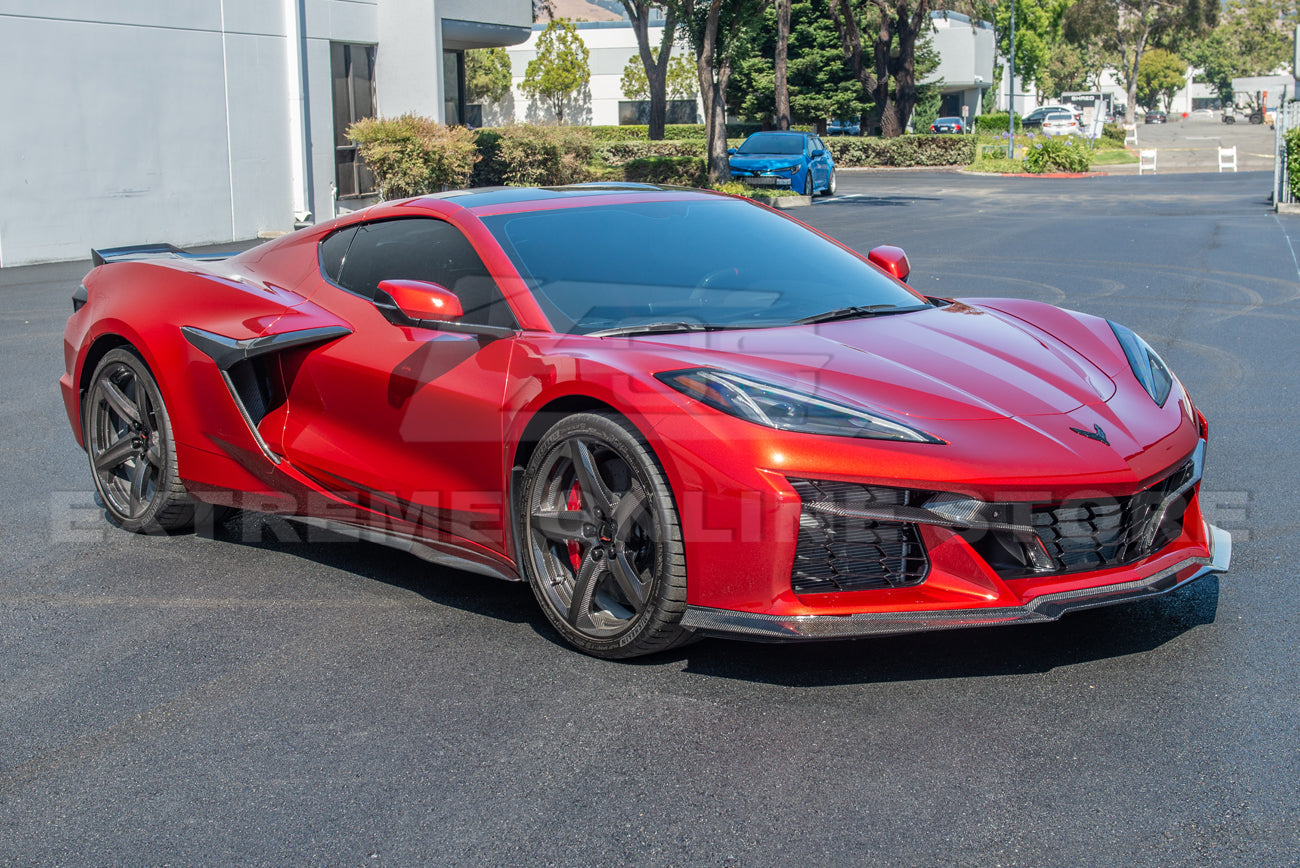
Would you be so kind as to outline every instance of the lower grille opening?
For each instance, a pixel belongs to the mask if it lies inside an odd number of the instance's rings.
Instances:
[[[929,561],[916,524],[907,522],[880,521],[842,514],[841,510],[858,510],[895,506],[911,506],[928,496],[929,492],[817,480],[789,479],[803,503],[791,582],[795,594],[809,594],[907,587],[923,582],[929,570]]]

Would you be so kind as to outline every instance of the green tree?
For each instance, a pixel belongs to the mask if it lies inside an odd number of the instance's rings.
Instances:
[[[565,104],[590,82],[589,52],[575,27],[565,19],[553,19],[539,37],[536,48],[536,57],[528,63],[520,91],[532,98],[543,100],[550,104],[558,123],[563,123]]]
[[[1063,30],[1066,40],[1076,44],[1091,44],[1114,55],[1119,73],[1125,83],[1129,108],[1137,104],[1138,75],[1142,56],[1148,49],[1165,41],[1187,38],[1206,33],[1214,26],[1218,15],[1218,0],[1078,0],[1066,12],[1063,19]]]
[[[667,68],[665,93],[668,99],[693,99],[697,95],[698,77],[694,64],[685,56],[672,57]],[[630,57],[624,68],[621,80],[621,92],[627,100],[651,100],[649,83],[644,66],[639,57]],[[657,46],[650,50],[656,63],[660,52]]]
[[[1136,95],[1139,103],[1149,108],[1167,108],[1174,94],[1186,84],[1187,64],[1176,55],[1164,49],[1157,48],[1145,51],[1138,68]]]
[[[821,129],[830,118],[859,118],[869,105],[853,72],[845,63],[838,33],[829,17],[829,0],[793,0],[787,76],[792,122],[817,125]],[[749,34],[748,44],[737,62],[728,93],[728,109],[733,116],[752,121],[775,120],[777,114],[775,93],[774,58],[779,35],[776,10],[768,9],[761,25]]]
[[[1074,0],[1015,0],[1015,71],[1018,80],[1033,81],[1041,86],[1043,73],[1053,58],[1061,43],[1061,27],[1063,15]],[[997,3],[991,7],[999,54],[1007,58],[1010,53],[1011,3]]]
[[[753,27],[770,0],[664,0],[665,7],[674,14],[687,35],[695,53],[698,78],[705,108],[706,143],[709,179],[715,183],[730,177],[726,146],[726,96],[735,58],[749,28]]]
[[[1299,10],[1295,5],[1277,0],[1230,0],[1221,11],[1219,25],[1205,37],[1186,41],[1178,50],[1193,66],[1202,70],[1197,79],[1213,86],[1225,104],[1233,101],[1232,79],[1237,77],[1263,75],[1287,65],[1291,58],[1293,32]]]
[[[500,103],[510,91],[512,78],[512,70],[509,56],[504,48],[473,49],[465,52],[465,81],[466,99],[473,104],[487,100]]]

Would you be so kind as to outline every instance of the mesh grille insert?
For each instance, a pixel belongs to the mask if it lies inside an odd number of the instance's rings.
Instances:
[[[836,514],[835,508],[854,509],[888,506],[909,506],[925,495],[903,489],[806,479],[788,479],[803,501],[799,533],[791,579],[793,589],[798,595],[902,587],[920,584],[928,573],[929,562],[916,525],[903,522],[880,521]],[[831,509],[809,509],[812,504]]]

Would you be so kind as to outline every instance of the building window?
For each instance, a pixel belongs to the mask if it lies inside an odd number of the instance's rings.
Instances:
[[[375,59],[376,49],[374,45],[331,43],[331,59],[333,90],[333,109],[336,155],[336,188],[338,197],[364,196],[375,192],[375,184],[373,175],[360,156],[357,147],[347,139],[346,131],[351,124],[359,120],[375,116]]]
[[[460,50],[444,50],[443,82],[444,86],[444,123],[448,125],[461,125],[465,123],[464,57],[464,52]]]

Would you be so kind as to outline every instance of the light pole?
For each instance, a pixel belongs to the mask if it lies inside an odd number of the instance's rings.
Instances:
[[[1015,120],[1014,107],[1015,57],[1015,0],[1011,0],[1010,37],[1009,70],[1009,102],[1008,107],[1009,121],[1008,160],[1014,160],[1014,143],[1015,133],[1014,124]]]

